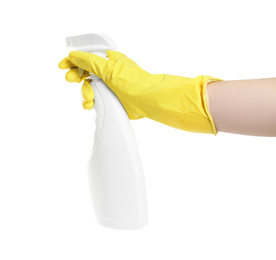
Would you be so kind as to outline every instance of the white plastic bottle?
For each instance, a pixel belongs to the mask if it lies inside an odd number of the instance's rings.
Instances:
[[[135,138],[127,113],[117,97],[113,92],[101,79],[92,74],[92,80],[91,84],[95,94],[95,104],[94,108],[97,114],[96,123],[96,129],[91,159],[88,164],[88,171],[89,181],[96,217],[99,223],[104,226],[119,229],[137,229],[142,227],[147,224],[147,204],[145,183],[141,160],[139,154]],[[111,39],[105,35],[101,34],[88,34],[84,35],[76,36],[66,38],[67,47],[73,47],[79,50],[94,53],[106,58],[106,50],[114,49],[115,45]]]

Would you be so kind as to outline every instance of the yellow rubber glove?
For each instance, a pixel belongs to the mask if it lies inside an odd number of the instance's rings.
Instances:
[[[209,82],[222,80],[208,76],[200,76],[191,78],[161,74],[153,75],[143,70],[133,61],[117,51],[107,51],[108,60],[90,53],[78,51],[73,51],[64,59],[59,64],[60,69],[70,69],[65,76],[68,82],[80,82],[92,73],[103,79],[103,80],[112,90],[117,96],[125,108],[130,119],[139,119],[145,117],[159,122],[175,128],[187,131],[205,133],[212,133],[216,135],[217,132],[208,107],[206,95],[206,86]],[[86,79],[82,87],[83,105],[85,109],[92,109],[94,104],[94,94],[88,79]],[[83,74],[80,78],[78,68],[85,69]]]

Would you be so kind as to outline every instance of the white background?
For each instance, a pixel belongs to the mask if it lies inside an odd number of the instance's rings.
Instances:
[[[0,112],[1,117],[0,140],[1,157],[0,170],[0,259],[52,259],[94,259],[101,260],[118,259],[122,260],[159,259],[217,260],[226,259],[267,259],[276,259],[276,181],[275,150],[276,138],[254,137],[221,133],[216,136],[191,133],[177,130],[147,119],[132,122],[144,168],[148,193],[149,215],[149,225],[139,231],[118,231],[99,226],[95,220],[87,179],[86,166],[90,153],[94,126],[94,111],[84,111],[81,104],[80,85],[67,83],[64,79],[65,71],[58,70],[57,63],[68,54],[64,37],[93,32],[107,33],[117,44],[118,50],[126,54],[144,69],[152,73],[164,73],[190,77],[209,75],[227,80],[276,77],[275,1],[223,1],[219,0],[203,1],[152,1],[148,0],[132,1],[27,1],[21,1],[6,1],[1,4],[1,65]]]

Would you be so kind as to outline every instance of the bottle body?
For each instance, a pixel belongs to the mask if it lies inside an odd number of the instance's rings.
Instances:
[[[97,114],[96,123],[96,127],[93,150],[88,165],[88,169],[89,183],[97,221],[102,225],[112,228],[123,229],[137,229],[142,227],[147,224],[147,204],[145,183],[142,165],[135,138],[127,113],[115,94],[110,89],[100,78],[93,78],[91,84],[95,94],[95,104],[94,108]]]
[[[96,123],[96,128],[92,155],[88,164],[88,171],[89,183],[96,216],[99,223],[107,227],[121,229],[137,229],[142,227],[147,224],[147,204],[145,183],[141,160],[139,154],[134,134],[130,124],[130,121],[124,108],[117,97],[112,91],[101,79],[92,74],[92,80],[91,84],[95,94],[95,104],[94,108],[97,114]],[[106,50],[111,50],[116,48],[115,44],[107,35],[101,34],[86,34],[66,38],[66,43],[67,47],[72,47],[78,50],[89,52],[100,56],[106,59]],[[80,74],[84,71],[79,67]]]

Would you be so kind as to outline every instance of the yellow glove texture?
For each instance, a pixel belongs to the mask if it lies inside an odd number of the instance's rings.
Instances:
[[[178,129],[193,132],[217,134],[215,126],[208,108],[206,93],[206,87],[209,82],[222,80],[208,76],[199,76],[194,78],[190,78],[163,74],[151,74],[143,70],[133,61],[125,55],[115,51],[107,51],[108,60],[94,54],[78,51],[72,51],[69,55],[58,64],[61,69],[69,69],[66,75],[67,82],[80,82],[84,80],[82,88],[82,94],[84,99],[83,106],[86,109],[92,109],[94,105],[94,93],[88,79],[90,73],[94,74],[103,79],[103,80],[117,96],[123,105],[130,119],[139,119],[145,117]],[[85,70],[80,78],[78,68]]]

